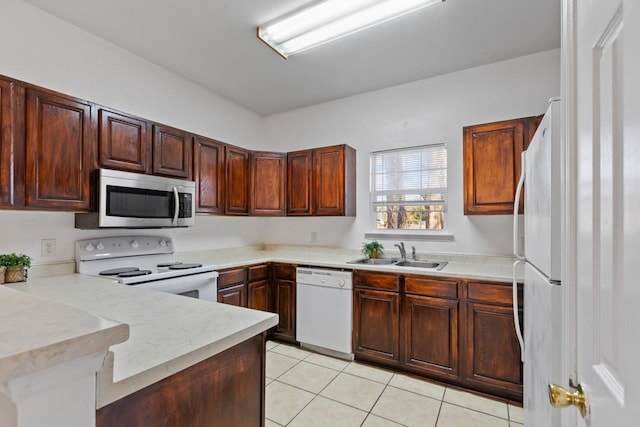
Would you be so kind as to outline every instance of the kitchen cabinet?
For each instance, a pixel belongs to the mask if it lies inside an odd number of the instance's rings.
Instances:
[[[237,268],[232,268],[219,271],[219,276],[217,282],[218,302],[243,307],[247,307],[247,294],[246,271],[245,267],[239,267]]]
[[[178,178],[191,179],[192,167],[192,139],[190,134],[182,130],[169,127],[164,125],[153,124],[153,173],[159,175]]]
[[[516,187],[521,173],[521,154],[527,147],[533,136],[541,118],[533,116],[517,119],[463,127],[464,211],[465,215],[480,214],[512,214]],[[523,212],[523,197],[520,201],[520,212]]]
[[[339,145],[287,153],[287,215],[294,216],[316,215],[321,216],[355,216],[355,200],[356,154],[354,149],[346,145]]]
[[[22,206],[24,202],[24,176],[25,158],[24,135],[24,113],[25,91],[23,87],[11,81],[0,78],[0,207],[8,207],[13,208]]]
[[[273,303],[273,311],[279,315],[279,323],[272,332],[273,338],[289,342],[296,343],[296,266],[292,264],[273,263],[271,266],[272,272],[272,278],[271,283]]]
[[[101,167],[146,174],[151,172],[152,156],[150,125],[147,121],[136,117],[104,108],[99,108],[98,115],[98,145],[99,163]]]
[[[225,148],[225,165],[226,170],[225,175],[226,190],[225,201],[225,213],[228,215],[248,215],[249,211],[249,204],[250,164],[249,160],[250,152],[241,148],[228,145]]]
[[[353,327],[353,349],[356,359],[378,364],[431,378],[458,386],[522,402],[522,367],[519,347],[515,332],[512,309],[512,292],[510,283],[409,274],[397,274],[355,270],[353,274],[354,288]],[[523,307],[522,292],[519,292],[519,306]],[[525,318],[521,308],[520,319]]]
[[[271,295],[269,283],[269,273],[270,269],[268,264],[261,264],[247,267],[248,287],[248,308],[264,311],[272,311],[271,302]]]
[[[405,295],[403,299],[402,321],[403,341],[403,362],[406,366],[442,379],[460,379],[459,334],[459,320],[458,281],[452,280],[439,280],[417,276],[406,276],[405,281]]]
[[[194,136],[193,143],[193,175],[196,186],[196,212],[200,213],[217,214],[224,214],[225,192],[225,171],[224,150],[225,144],[221,142],[199,136]]]
[[[85,101],[48,91],[28,88],[26,97],[26,177],[25,204],[27,208],[81,211],[90,209],[90,174],[96,163],[94,156],[95,134],[93,119],[93,105]]]
[[[264,425],[265,400],[265,362],[266,358],[264,334],[260,334],[207,359],[97,410],[96,415],[96,427],[196,426],[225,427],[252,427]]]
[[[250,189],[250,205],[249,214],[253,216],[284,216],[286,212],[285,205],[287,160],[285,153],[264,152],[258,151],[252,151],[250,155],[251,182]]]
[[[400,362],[400,276],[393,274],[355,271],[353,275],[354,292],[353,337],[353,350],[356,357],[369,361],[379,361],[392,366]]]
[[[512,306],[512,286],[508,283],[477,281],[466,281],[466,314],[463,321],[466,334],[466,341],[464,345],[464,382],[475,389],[519,400],[522,398],[523,374],[519,344],[515,334],[515,327]],[[522,307],[521,292],[519,306]],[[525,318],[521,312],[520,319]]]

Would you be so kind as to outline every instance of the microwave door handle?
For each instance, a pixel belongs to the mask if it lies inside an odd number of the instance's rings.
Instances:
[[[173,186],[174,198],[174,214],[172,222],[173,225],[176,226],[178,221],[180,202],[179,204],[179,195],[177,187]]]

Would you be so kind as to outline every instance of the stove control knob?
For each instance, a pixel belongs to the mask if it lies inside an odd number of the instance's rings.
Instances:
[[[95,248],[93,244],[89,243],[85,245],[84,249],[88,252],[90,252],[94,250]]]
[[[105,249],[104,248],[104,244],[103,246],[102,242],[98,242],[96,245],[96,249],[101,250]]]
[[[160,240],[159,243],[160,246],[163,247],[167,246],[167,242],[164,240]]]
[[[136,240],[134,240],[130,242],[130,246],[134,248],[138,248],[139,246],[139,242]]]

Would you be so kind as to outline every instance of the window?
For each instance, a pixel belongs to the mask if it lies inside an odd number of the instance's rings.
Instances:
[[[444,230],[446,218],[447,176],[447,153],[445,143],[376,152],[371,153],[371,185],[371,202],[375,224],[374,230]]]

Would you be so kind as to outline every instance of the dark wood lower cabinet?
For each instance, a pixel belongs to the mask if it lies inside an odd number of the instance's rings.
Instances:
[[[254,282],[248,284],[248,308],[265,311],[271,311],[270,296],[270,289],[268,280],[262,280]]]
[[[237,306],[242,307],[247,307],[247,285],[243,283],[231,286],[218,290],[218,302]]]
[[[296,342],[296,331],[295,327],[296,321],[296,285],[295,281],[278,279],[273,279],[274,305],[274,310],[279,316],[279,322],[272,334],[274,338],[285,341],[292,342]]]
[[[223,352],[99,409],[96,414],[96,427],[230,427],[249,427],[264,426],[265,391],[265,347],[264,334],[260,334]]]
[[[359,357],[367,360],[388,362],[399,362],[400,358],[399,352],[400,348],[399,343],[400,297],[399,292],[362,289],[354,289],[354,350]]]
[[[353,349],[356,359],[379,364],[474,390],[517,401],[522,401],[522,364],[520,360],[520,350],[516,336],[512,310],[512,289],[510,283],[451,278],[354,271],[354,286]],[[518,304],[523,307],[521,291]],[[523,319],[523,309],[519,314]]]

